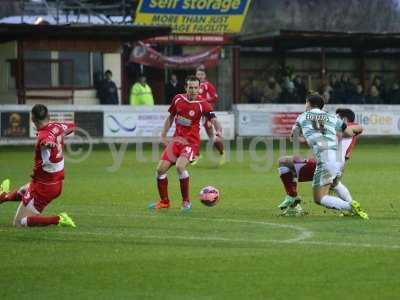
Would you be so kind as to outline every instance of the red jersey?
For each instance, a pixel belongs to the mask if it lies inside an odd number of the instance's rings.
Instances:
[[[198,145],[200,144],[200,121],[203,116],[209,119],[212,117],[211,111],[213,111],[211,105],[206,101],[205,101],[199,96],[196,101],[189,101],[185,94],[178,94],[173,98],[172,103],[168,111],[175,117],[175,121],[176,129],[173,137],[181,137],[188,140],[187,141],[189,144]]]
[[[346,160],[351,158],[352,151],[356,144],[357,140],[357,136],[354,136],[350,138],[342,138],[342,141],[343,151],[345,151],[344,155],[344,159]],[[347,125],[347,126],[358,125],[357,123],[353,123],[349,122]]]
[[[213,106],[215,105],[219,98],[217,94],[216,89],[212,83],[208,81],[203,81],[205,82],[200,83],[199,94],[202,98],[206,100],[207,102]]]
[[[33,173],[32,178],[37,181],[44,183],[53,183],[62,181],[64,178],[64,159],[63,155],[64,137],[69,134],[74,130],[74,125],[54,122],[52,122],[37,131],[37,142],[35,146],[35,152]]]

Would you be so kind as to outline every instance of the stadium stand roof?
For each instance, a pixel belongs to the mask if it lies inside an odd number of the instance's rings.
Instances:
[[[355,50],[366,51],[389,48],[400,48],[400,33],[377,33],[343,32],[309,31],[280,30],[280,31],[272,33],[264,33],[240,35],[235,38],[235,42],[239,45],[247,47],[272,47],[273,50],[280,51],[317,47],[332,48],[351,48]]]
[[[167,35],[171,32],[171,28],[164,26],[144,26],[108,25],[53,25],[43,25],[21,24],[0,24],[0,42],[6,42],[15,40],[28,38],[30,39],[41,38],[45,38],[49,39],[54,38],[58,39],[89,40],[91,41],[96,40],[131,41],[142,40],[148,38]]]

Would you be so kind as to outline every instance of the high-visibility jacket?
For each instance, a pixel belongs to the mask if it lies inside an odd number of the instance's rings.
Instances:
[[[152,106],[154,105],[154,101],[152,93],[152,91],[149,85],[147,84],[142,85],[141,83],[137,82],[132,86],[130,96],[130,104],[133,105],[143,105]]]

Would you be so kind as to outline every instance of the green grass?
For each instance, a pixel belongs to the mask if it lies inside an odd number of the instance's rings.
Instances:
[[[106,147],[97,148],[87,160],[78,164],[66,163],[66,179],[62,196],[51,204],[44,213],[53,214],[66,210],[78,225],[77,229],[52,227],[44,228],[16,229],[10,226],[17,204],[9,203],[0,206],[0,299],[264,299],[397,299],[400,294],[400,251],[399,140],[361,140],[347,168],[343,181],[370,215],[370,222],[354,218],[341,218],[311,202],[311,184],[300,184],[300,193],[310,214],[306,217],[292,218],[277,217],[277,205],[282,200],[283,192],[276,169],[278,151],[274,149],[274,165],[269,171],[255,172],[252,167],[263,164],[251,162],[249,153],[245,153],[243,163],[232,162],[218,169],[211,162],[203,159],[197,167],[191,167],[193,212],[182,216],[179,210],[180,199],[175,169],[169,173],[172,208],[166,212],[157,213],[148,211],[146,206],[157,197],[154,177],[156,162],[137,162],[134,149],[129,149],[119,170],[111,173],[106,170],[112,163],[112,156]],[[28,181],[33,157],[31,148],[1,147],[0,152],[0,178],[10,177],[17,187]],[[216,207],[207,208],[198,201],[196,195],[204,185],[214,185],[221,190],[222,199]],[[146,157],[150,159],[150,152],[146,149]],[[258,149],[259,156],[265,151]]]

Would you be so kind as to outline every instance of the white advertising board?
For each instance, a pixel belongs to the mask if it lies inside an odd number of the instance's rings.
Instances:
[[[50,120],[50,121],[55,122],[59,122],[69,124],[74,124],[75,122],[75,117],[74,112],[70,111],[71,112],[49,112]],[[30,121],[30,137],[35,139],[37,131],[33,123],[33,122]],[[72,133],[68,136],[70,137],[74,136],[74,133]]]
[[[233,113],[227,112],[216,112],[216,115],[223,129],[222,134],[224,140],[234,140],[235,138],[235,118]],[[209,138],[208,137],[204,128],[204,126],[201,126],[201,138],[202,140],[206,140]]]
[[[165,120],[168,115],[168,112],[104,112],[104,137],[142,138],[158,138],[162,130]],[[223,128],[223,138],[229,140],[233,140],[235,136],[234,121],[234,116],[232,113],[224,112],[217,112],[216,114]],[[207,136],[202,127],[201,132],[201,138],[206,140]],[[169,132],[170,137],[174,131],[174,125]]]
[[[167,115],[166,113],[162,112],[115,112],[107,113],[109,112],[104,112],[104,137],[157,137],[162,129],[163,123]]]
[[[387,112],[365,111],[361,110],[356,113],[356,122],[360,124],[364,129],[363,135],[373,136],[396,135],[400,135],[400,112]]]
[[[236,115],[237,135],[242,136],[284,136],[289,134],[290,130],[296,119],[297,115],[304,110],[304,106],[296,105],[236,105]],[[344,107],[352,109],[355,113],[356,117],[356,122],[363,126],[364,129],[363,136],[400,136],[400,106],[378,105],[374,105],[356,106],[352,105],[346,106],[340,105],[327,105],[326,109],[334,114],[337,107]]]

